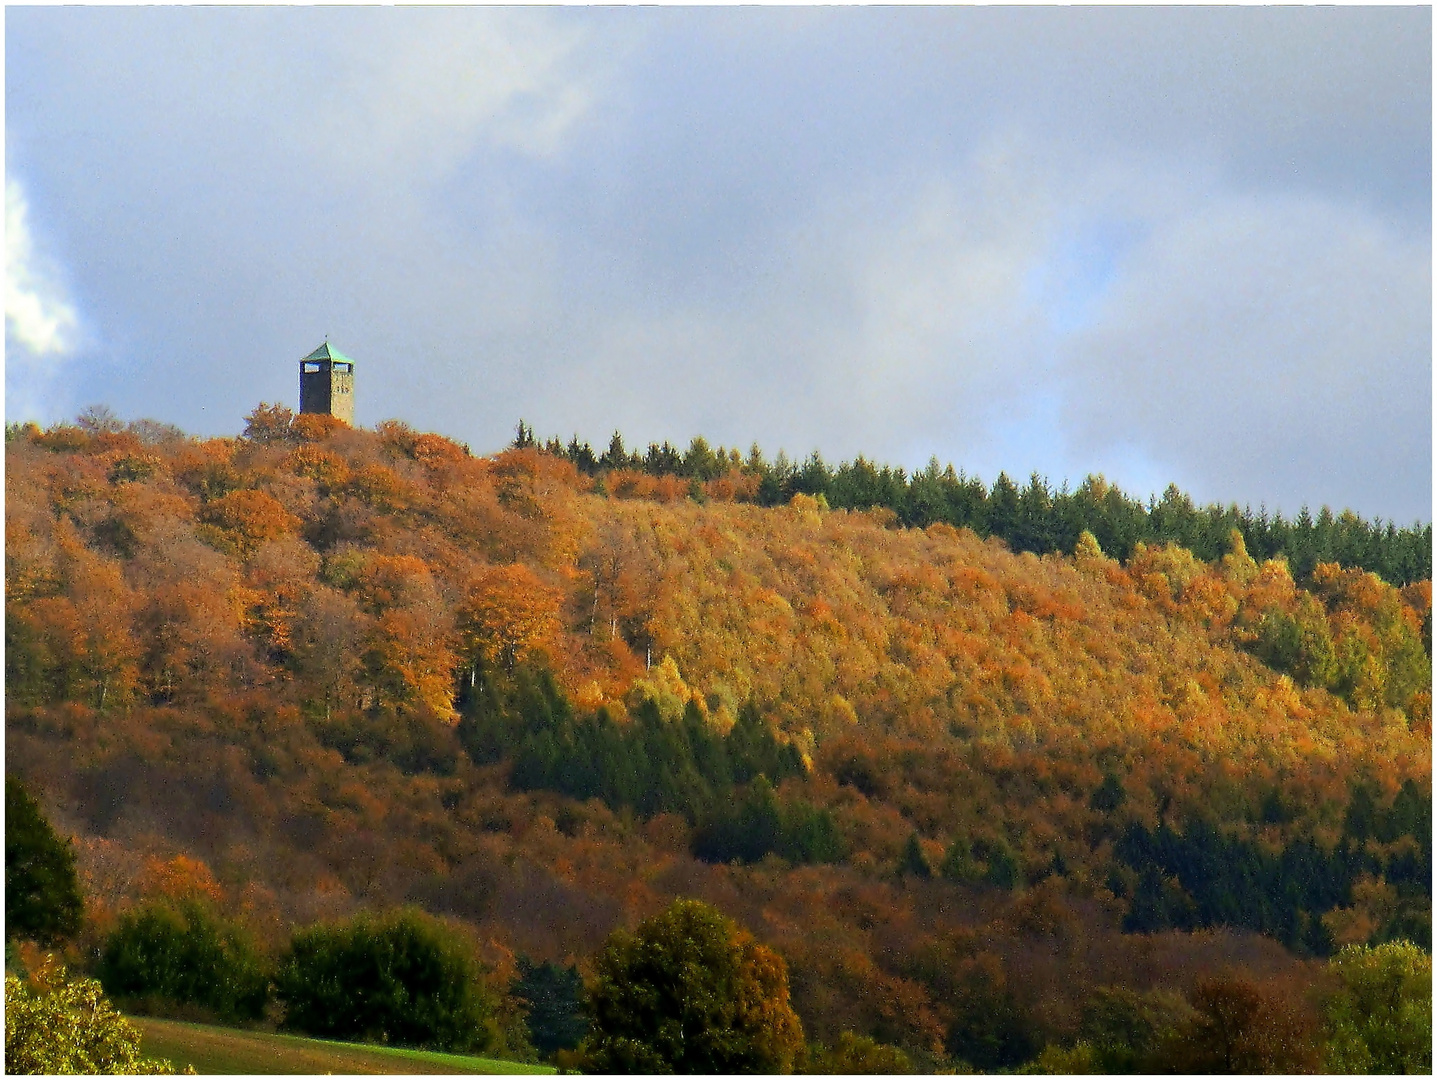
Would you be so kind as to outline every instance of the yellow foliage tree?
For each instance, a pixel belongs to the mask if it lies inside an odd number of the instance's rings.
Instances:
[[[68,979],[63,967],[46,973],[41,985],[29,986],[13,974],[6,973],[4,1063],[7,1074],[175,1074],[170,1061],[145,1059],[140,1053],[140,1033],[113,1008],[95,979]]]
[[[295,531],[299,523],[272,494],[258,489],[241,489],[222,496],[207,503],[202,515],[204,521],[220,531],[234,546],[238,554],[245,558],[251,554],[264,542],[278,539]]]
[[[634,680],[627,699],[630,709],[636,709],[646,701],[652,701],[665,720],[676,721],[681,718],[690,700],[696,700],[701,710],[707,712],[703,702],[690,688],[681,675],[678,665],[671,655],[665,654],[662,660],[642,679]]]

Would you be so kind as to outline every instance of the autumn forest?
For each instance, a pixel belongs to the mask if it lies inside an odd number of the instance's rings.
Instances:
[[[783,971],[798,1033],[783,1067],[883,1071],[1364,1071],[1341,996],[1354,960],[1397,941],[1431,952],[1431,527],[1195,505],[1176,488],[1144,505],[1093,476],[1073,490],[977,480],[934,465],[913,475],[860,460],[838,467],[693,445],[634,451],[539,440],[522,422],[512,445],[491,458],[392,420],[367,431],[261,404],[239,437],[207,439],[93,410],[72,425],[10,427],[6,437],[6,764],[73,847],[85,908],[68,960],[92,968],[118,926],[155,903],[196,904],[273,959],[300,927],[414,910],[450,929],[483,967],[489,1051],[531,1060],[573,1050],[584,1030],[543,1045],[520,987],[538,970],[573,973],[572,997],[601,1019],[610,934],[696,899],[731,920]],[[1249,1057],[1219,1057],[1214,1025],[1232,1022]]]

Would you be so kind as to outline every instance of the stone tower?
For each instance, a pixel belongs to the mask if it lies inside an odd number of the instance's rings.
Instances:
[[[354,423],[354,363],[325,342],[300,361],[300,413],[328,414],[342,420],[352,427]]]

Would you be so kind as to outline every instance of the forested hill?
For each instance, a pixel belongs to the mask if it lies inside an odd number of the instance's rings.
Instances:
[[[1198,975],[1240,967],[1299,1009],[1319,958],[1346,944],[1406,937],[1431,947],[1431,581],[1394,585],[1360,568],[1323,560],[1299,581],[1285,560],[1256,558],[1237,530],[1210,559],[1177,544],[1137,542],[1119,559],[1094,529],[1078,535],[1071,554],[1035,554],[942,522],[904,529],[891,510],[852,511],[800,491],[776,506],[753,505],[764,477],[745,465],[706,478],[614,468],[596,476],[531,445],[478,459],[456,443],[390,421],[371,431],[262,406],[240,438],[197,440],[153,424],[11,429],[6,446],[6,761],[76,842],[92,926],[102,927],[179,868],[262,940],[281,941],[294,923],[409,902],[468,923],[501,973],[520,956],[587,963],[607,935],[687,895],[719,906],[785,959],[804,1032],[831,1045],[846,1030],[897,1044],[931,1067],[1009,1068],[1078,1037],[1096,988],[1130,996],[1136,1010],[1178,1008]]]
[[[1092,533],[1105,552],[1126,560],[1137,544],[1177,543],[1208,562],[1226,553],[1233,528],[1242,532],[1248,551],[1259,560],[1283,556],[1297,581],[1307,583],[1318,563],[1333,562],[1370,571],[1399,586],[1431,578],[1432,532],[1430,523],[1398,527],[1395,522],[1367,521],[1348,510],[1336,515],[1325,505],[1314,518],[1306,506],[1290,521],[1280,513],[1213,504],[1200,508],[1173,484],[1146,504],[1093,475],[1074,488],[1054,490],[1035,472],[1021,489],[1004,472],[989,486],[933,459],[923,471],[908,475],[904,469],[876,465],[861,457],[832,468],[815,452],[798,464],[780,452],[771,463],[755,444],[745,456],[697,437],[683,453],[669,443],[649,444],[645,453],[627,450],[618,431],[600,456],[575,437],[566,445],[555,437],[537,444],[532,429],[521,420],[513,447],[534,447],[572,462],[584,475],[603,478],[610,487],[632,483],[628,473],[693,481],[698,494],[708,482],[721,481],[728,498],[769,506],[785,503],[797,494],[823,497],[828,507],[847,509],[889,508],[902,525],[922,528],[937,522],[970,528],[982,537],[997,535],[1016,551],[1072,554],[1083,530]]]

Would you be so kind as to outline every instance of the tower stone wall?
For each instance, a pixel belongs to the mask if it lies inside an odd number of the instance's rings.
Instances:
[[[300,412],[332,415],[350,425],[354,426],[354,361],[334,350],[326,343],[300,361]]]

